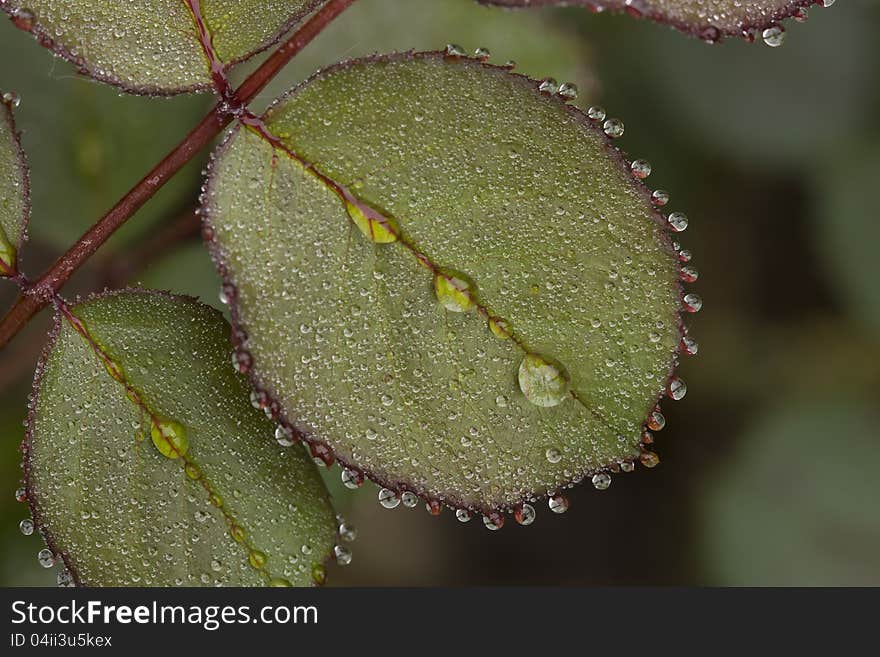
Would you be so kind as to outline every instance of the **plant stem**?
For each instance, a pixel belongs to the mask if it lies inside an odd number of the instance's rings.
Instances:
[[[223,111],[226,102],[221,99],[212,111],[160,162],[145,176],[106,214],[97,222],[37,280],[24,286],[14,305],[0,322],[0,348],[6,345],[37,312],[50,303],[59,289],[67,282],[74,272],[94,254],[98,248],[188,162],[218,135],[234,118],[233,114]],[[279,73],[282,68],[355,0],[330,0],[307,21],[248,77],[235,92],[236,99],[244,107]]]

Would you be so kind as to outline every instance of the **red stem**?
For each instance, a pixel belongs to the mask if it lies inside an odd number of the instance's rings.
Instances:
[[[222,111],[227,105],[222,99],[209,114],[160,162],[145,176],[106,214],[96,223],[36,281],[25,286],[13,306],[0,323],[0,348],[6,345],[36,313],[50,303],[57,292],[69,279],[100,247],[121,226],[188,162],[217,136],[234,118],[233,114]],[[235,98],[243,106],[250,102],[281,70],[284,66],[355,0],[330,0],[265,60],[262,65],[247,78],[235,92]]]

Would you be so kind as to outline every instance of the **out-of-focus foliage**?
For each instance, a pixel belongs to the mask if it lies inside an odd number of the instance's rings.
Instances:
[[[866,452],[847,447],[855,437],[840,437],[858,418],[875,413],[880,390],[880,328],[869,307],[877,221],[871,182],[880,179],[880,164],[871,154],[880,136],[874,117],[880,112],[880,5],[869,0],[847,0],[794,27],[780,49],[734,41],[713,47],[647,22],[572,9],[515,13],[537,32],[548,19],[584,49],[577,62],[562,50],[556,63],[548,59],[543,73],[564,80],[571,65],[593,66],[602,87],[590,87],[582,104],[600,103],[627,122],[621,145],[630,155],[646,157],[655,166],[648,183],[674,191],[668,208],[687,210],[692,222],[683,240],[701,273],[697,288],[708,306],[689,326],[702,348],[681,370],[690,387],[686,402],[667,410],[668,425],[656,438],[662,465],[638,476],[621,475],[603,494],[583,485],[570,491],[571,509],[560,517],[541,506],[532,527],[507,526],[491,534],[473,522],[462,525],[446,514],[434,519],[421,508],[384,510],[370,486],[333,499],[359,529],[352,565],[328,575],[332,584],[482,584],[505,583],[609,584],[717,584],[731,581],[726,559],[715,548],[723,525],[706,521],[706,497],[745,504],[752,498],[746,455],[793,435],[788,420],[766,423],[768,417],[794,418],[807,407],[817,426],[823,426],[840,464],[813,480],[816,471],[778,463],[777,476],[794,490],[813,485],[819,495],[805,499],[797,532],[762,537],[766,555],[780,552],[795,537],[831,535],[835,531],[818,505],[824,489],[839,507],[861,474]],[[376,17],[370,32],[350,41],[344,34],[358,34],[354,20],[391,1],[361,0],[302,54],[306,70],[294,66],[260,100],[267,101],[318,67],[347,56],[400,47],[489,46],[495,61],[526,60],[503,27],[483,44],[459,35],[471,25],[448,25],[435,39],[417,35],[459,0],[435,0],[407,26],[390,15]],[[26,392],[35,354],[23,337],[0,353],[3,372],[18,367],[23,374],[3,388],[0,402],[3,436],[0,468],[6,487],[0,498],[3,583],[52,582],[35,563],[39,540],[19,535],[17,525],[27,511],[13,501]],[[36,151],[51,146],[52,118],[30,102],[19,73],[31,66],[34,90],[63,83],[91,89],[92,83],[70,79],[67,67],[54,64],[27,38],[0,24],[0,50],[14,39],[13,58],[0,59],[0,86],[24,92],[18,119],[24,125],[35,187],[76,186],[75,168],[59,168],[54,181],[37,164],[50,158]],[[827,542],[827,550],[802,550],[801,573],[847,559],[848,571],[835,571],[834,583],[877,583],[880,557],[849,551],[876,544],[876,527],[853,506],[845,540]],[[175,255],[158,261],[141,278],[186,291],[199,266],[209,302],[217,302],[209,261],[194,250],[192,259]],[[41,213],[37,209],[30,225],[49,231],[79,221],[68,237],[92,221],[94,213]],[[134,167],[129,184],[142,175],[158,156],[146,149],[114,163]],[[110,93],[105,110],[124,117],[130,106]],[[778,525],[786,528],[788,507],[768,504]],[[167,147],[178,138],[173,128],[152,135]],[[150,223],[146,216],[131,221],[131,236]],[[192,182],[181,200],[194,199],[196,182]],[[169,101],[142,101],[161,110]],[[798,451],[802,437],[788,439]],[[122,188],[98,205],[109,205]],[[27,251],[25,268],[37,258]],[[335,467],[327,476],[340,481]]]

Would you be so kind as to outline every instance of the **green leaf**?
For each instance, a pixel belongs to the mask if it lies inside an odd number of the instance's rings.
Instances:
[[[42,44],[76,65],[87,75],[132,92],[166,94],[212,88],[211,59],[206,54],[198,22],[202,22],[215,52],[224,68],[253,56],[276,41],[305,15],[325,0],[149,0],[108,3],[102,0],[3,0],[0,7],[11,15],[16,26],[34,34]]]
[[[804,16],[808,6],[816,4],[816,0],[750,0],[746,2],[739,0],[477,0],[483,4],[517,8],[531,8],[553,6],[578,6],[590,8],[595,11],[624,12],[634,16],[668,24],[675,28],[710,42],[718,41],[724,36],[741,36],[751,40],[762,35],[769,45],[780,45],[784,32],[778,22],[792,16]],[[826,7],[831,6],[836,0],[818,0]]]
[[[25,239],[29,210],[29,195],[27,167],[25,157],[21,148],[12,109],[18,102],[18,95],[0,90],[0,278],[17,274],[17,254]]]
[[[473,59],[436,53],[411,53],[350,62],[325,71],[271,108],[264,121],[233,131],[212,165],[205,207],[221,272],[227,273],[234,320],[249,337],[239,345],[239,367],[286,410],[286,419],[309,437],[318,456],[332,449],[343,463],[398,491],[407,490],[430,500],[489,512],[554,492],[588,474],[629,466],[638,456],[644,425],[673,369],[680,337],[678,265],[661,216],[651,207],[650,196],[597,125],[559,97],[541,93],[536,82]]]
[[[852,399],[791,404],[767,413],[739,439],[736,451],[724,460],[722,471],[711,473],[699,498],[702,518],[701,532],[705,565],[711,584],[732,586],[868,586],[880,584],[877,555],[880,545],[880,520],[876,502],[880,494],[880,482],[876,476],[880,463],[880,453],[877,449],[877,427],[880,420],[875,399],[867,399],[865,404]]]
[[[331,554],[335,535],[334,514],[316,469],[302,449],[281,447],[272,435],[276,427],[248,402],[247,382],[232,370],[229,360],[228,326],[216,311],[187,298],[143,291],[130,291],[94,298],[69,309],[62,305],[53,338],[38,368],[25,445],[26,487],[34,518],[54,553],[61,556],[77,582],[87,585],[251,585],[286,581],[299,586],[323,578],[323,561]]]

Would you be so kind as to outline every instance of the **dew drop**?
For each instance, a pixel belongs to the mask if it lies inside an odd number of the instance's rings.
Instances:
[[[38,563],[44,568],[50,568],[54,566],[56,562],[56,558],[52,551],[48,548],[44,548],[38,552],[37,557]]]
[[[159,452],[164,456],[170,459],[175,459],[186,454],[188,447],[188,441],[184,427],[178,423],[172,420],[165,420],[156,422],[155,419],[151,424],[151,438],[154,445]]]
[[[488,60],[491,56],[490,50],[484,47],[479,47],[475,49],[474,55],[478,60],[484,61]]]
[[[683,298],[684,310],[691,313],[699,312],[703,304],[701,297],[695,293],[688,293]]]
[[[688,336],[683,336],[681,342],[681,346],[682,350],[685,354],[693,356],[697,354],[699,349],[699,345],[697,341],[692,338]]]
[[[573,100],[577,98],[578,94],[578,87],[574,83],[568,82],[563,82],[559,87],[557,93],[560,97],[566,100]]]
[[[781,26],[773,26],[763,30],[762,37],[766,45],[773,47],[779,47],[784,43],[785,37],[785,32]]]
[[[553,464],[559,463],[562,458],[562,454],[560,450],[554,447],[546,449],[545,456],[547,461]]]
[[[467,53],[465,49],[459,45],[455,44],[447,44],[445,50],[447,57],[463,57],[467,55]]]
[[[688,226],[688,219],[685,213],[681,212],[673,212],[667,218],[667,222],[671,229],[676,232],[683,232]]]
[[[646,451],[641,453],[639,459],[643,466],[650,468],[656,467],[660,462],[659,456],[655,453],[650,451]]]
[[[566,497],[562,495],[554,495],[549,498],[548,505],[551,511],[558,514],[566,512],[569,506],[569,503]]]
[[[15,494],[15,500],[18,502],[25,502],[27,498],[27,493],[26,488],[22,486],[16,489]]]
[[[532,525],[536,517],[536,512],[533,506],[527,503],[524,503],[517,506],[514,512],[514,517],[517,523],[524,526]]]
[[[323,586],[326,582],[326,569],[322,564],[318,563],[313,565],[312,570],[312,578],[316,585]]]
[[[409,491],[405,491],[400,497],[400,500],[406,508],[414,508],[418,503],[418,497],[413,493]]]
[[[604,490],[608,489],[611,484],[611,476],[606,473],[598,473],[593,476],[591,480],[594,487],[598,490]]]
[[[237,288],[232,283],[226,282],[221,287],[218,297],[221,303],[225,305],[228,305],[234,302],[237,298]]]
[[[293,435],[293,431],[288,427],[282,425],[278,425],[275,430],[275,438],[278,444],[283,447],[287,447],[292,446],[295,442]]]
[[[625,127],[623,122],[620,119],[612,118],[604,121],[603,126],[603,130],[608,137],[615,138],[621,137],[624,133]]]
[[[396,492],[386,488],[381,488],[378,494],[378,498],[381,505],[387,509],[394,509],[402,502]]]
[[[690,266],[685,266],[680,268],[680,279],[684,282],[689,283],[693,283],[698,279],[699,275],[698,271],[694,267]]]
[[[620,469],[626,473],[633,472],[635,468],[634,463],[630,461],[625,461],[620,464]]]
[[[824,8],[826,8],[830,7],[834,4],[836,0],[822,0],[822,4]]]
[[[646,424],[650,430],[655,431],[662,430],[666,424],[665,416],[658,410],[653,410],[649,416]]]
[[[19,95],[13,91],[3,93],[1,98],[3,103],[10,107],[14,109],[19,107],[21,101]]]
[[[631,170],[634,176],[639,179],[645,179],[650,175],[652,168],[649,162],[640,159],[632,162],[631,165]]]
[[[562,366],[553,363],[542,357],[535,354],[527,354],[523,359],[519,369],[518,378],[520,388],[528,401],[538,406],[547,407],[555,406],[563,402],[569,394],[569,384],[567,374]]]
[[[279,577],[271,578],[268,584],[271,587],[293,587],[292,583],[288,580],[284,578]]]
[[[471,514],[468,510],[464,509],[457,509],[455,515],[459,522],[464,523],[471,521]]]
[[[263,569],[267,561],[267,555],[263,552],[259,550],[251,550],[248,557],[250,565],[254,568],[258,570]]]
[[[352,542],[356,540],[357,536],[357,532],[356,528],[352,525],[344,521],[339,524],[338,531],[341,539],[347,542]]]
[[[488,320],[488,327],[494,336],[500,339],[509,339],[511,336],[510,324],[504,319],[496,317],[493,317]]]
[[[364,481],[363,475],[353,469],[344,468],[341,473],[341,481],[346,488],[353,490],[362,486]]]
[[[451,270],[445,270],[435,273],[434,283],[435,293],[439,302],[448,310],[454,312],[465,312],[472,308],[475,304],[472,291],[472,285],[465,275]]]
[[[75,581],[70,571],[63,567],[58,573],[56,578],[56,582],[58,587],[75,587]]]
[[[587,111],[587,115],[591,120],[596,121],[602,121],[606,118],[606,113],[605,109],[599,106],[591,106]]]
[[[442,506],[440,502],[436,500],[431,500],[425,503],[426,508],[427,512],[433,516],[439,516],[442,511]]]
[[[400,232],[395,221],[351,196],[346,202],[346,209],[351,219],[366,238],[375,243],[390,243],[396,241]]]
[[[667,396],[674,400],[678,401],[684,398],[687,392],[687,387],[685,383],[681,378],[674,376],[670,380],[667,386]]]
[[[654,205],[659,206],[665,206],[669,201],[670,197],[668,191],[661,189],[657,189],[652,194],[652,201]]]
[[[498,531],[504,524],[504,516],[498,512],[493,512],[487,515],[483,515],[483,522],[485,527],[491,531]]]
[[[27,518],[20,521],[19,528],[22,534],[28,536],[33,534],[34,530],[34,524],[33,519]]]
[[[557,82],[554,78],[548,78],[540,81],[538,88],[540,92],[548,95],[552,95],[556,94],[559,89],[559,86]]]
[[[350,564],[352,560],[352,553],[350,549],[345,546],[341,545],[336,545],[334,548],[334,556],[338,564],[344,566]]]

